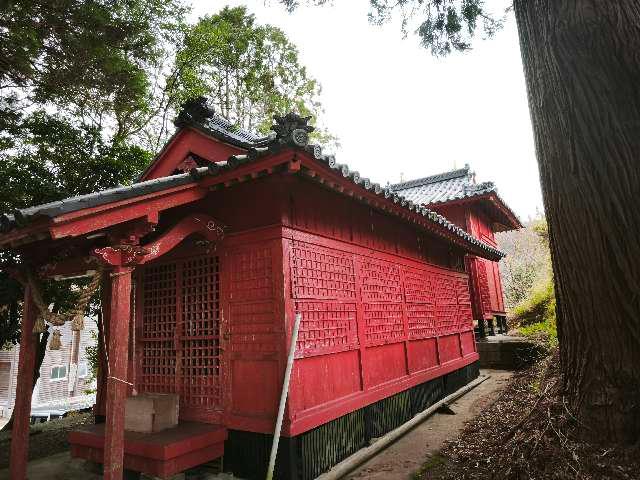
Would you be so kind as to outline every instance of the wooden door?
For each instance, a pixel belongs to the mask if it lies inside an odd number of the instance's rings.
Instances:
[[[138,323],[137,355],[138,371],[137,387],[141,392],[176,393],[180,395],[180,419],[213,423],[220,422],[222,411],[222,384],[220,336],[220,274],[219,257],[215,255],[199,255],[151,264],[144,267],[141,274]]]

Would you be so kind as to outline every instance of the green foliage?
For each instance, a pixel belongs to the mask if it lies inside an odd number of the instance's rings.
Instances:
[[[283,115],[291,110],[303,115],[312,115],[317,118],[322,111],[319,99],[321,89],[317,81],[309,76],[306,68],[301,64],[297,47],[290,42],[282,30],[270,25],[260,25],[245,7],[225,7],[219,13],[202,17],[186,34],[183,46],[177,54],[176,62],[179,73],[179,91],[175,98],[180,102],[198,96],[206,96],[211,107],[219,114],[239,127],[262,133],[269,131],[274,115]],[[320,131],[317,137],[327,143],[326,132]]]
[[[66,197],[84,194],[130,182],[150,161],[152,155],[136,146],[119,143],[107,143],[97,127],[83,125],[75,126],[59,116],[36,111],[20,122],[17,129],[18,134],[12,137],[14,147],[0,152],[0,175],[4,183],[0,193],[0,211],[4,212],[61,199]]]
[[[0,11],[0,176],[4,182],[0,194],[0,213],[115,186],[132,181],[152,156],[131,142],[133,135],[145,127],[158,108],[153,88],[156,72],[165,60],[167,47],[181,31],[185,10],[179,0],[134,0],[126,2],[114,2],[107,0],[62,0],[52,2],[28,1],[8,2]],[[13,252],[0,252],[0,261],[3,266],[0,291],[0,345],[19,341],[21,286],[7,274],[6,268],[21,261]],[[83,282],[47,282],[43,286],[44,302],[53,303],[54,310],[63,311],[75,303],[77,295],[70,287]]]
[[[481,0],[369,0],[370,4],[369,21],[374,24],[381,25],[392,19],[395,13],[399,12],[402,23],[402,31],[406,35],[410,27],[416,23],[415,32],[420,39],[421,44],[436,56],[444,56],[456,51],[461,52],[471,49],[471,43],[479,28],[488,37],[492,36],[502,27],[504,20],[493,15],[485,8],[485,2]],[[290,12],[300,5],[300,0],[280,0]],[[307,0],[307,4],[318,5],[329,4],[329,0]]]
[[[17,299],[21,297],[21,288],[19,284],[11,279],[7,273],[0,270],[0,350],[8,348],[19,342],[20,333],[19,328],[20,317]]]
[[[67,110],[87,121],[106,127],[105,117],[111,116],[113,133],[121,140],[145,121],[153,106],[148,72],[164,62],[166,42],[172,41],[181,28],[185,9],[179,0],[132,0],[125,2],[115,2],[108,0],[70,0],[44,1],[28,0],[19,2],[11,1],[0,11],[0,89],[4,98],[11,97],[23,104],[54,105],[57,110]]]
[[[556,309],[556,303],[554,291],[553,281],[549,280],[548,282],[533,290],[530,296],[517,306],[512,313],[515,321],[520,323],[519,332],[526,337],[537,339],[547,344],[551,347],[557,346]]]
[[[536,287],[545,284],[551,277],[551,261],[546,230],[546,221],[542,217],[525,223],[525,227],[519,230],[500,233],[497,236],[499,247],[506,255],[505,259],[500,262],[500,266],[506,305],[511,310],[526,299]]]

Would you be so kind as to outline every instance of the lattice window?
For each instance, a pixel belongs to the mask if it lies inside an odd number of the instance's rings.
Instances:
[[[490,294],[487,275],[487,269],[484,261],[480,259],[476,259],[475,262],[478,280],[478,287],[480,298],[480,304],[484,315],[485,314],[491,312],[491,305]]]
[[[219,266],[217,257],[202,256],[160,265],[149,265],[144,268],[143,281],[141,352],[141,377],[139,381],[139,389],[144,392],[167,393],[176,393],[180,394],[181,415],[190,418],[201,416],[220,408],[221,400],[220,384],[219,333],[220,308],[219,303]]]
[[[143,282],[144,287],[142,334],[140,341],[142,343],[141,376],[139,380],[139,388],[143,391],[161,393],[176,393],[176,356],[175,343],[177,287],[177,269],[175,264],[165,264],[167,265],[149,266],[144,269]]]
[[[291,258],[293,292],[294,298],[316,298],[337,299],[344,298],[355,299],[355,271],[353,258],[319,246],[298,242],[292,247]]]
[[[219,321],[220,317],[219,304],[219,269],[217,257],[201,257],[182,262],[182,322],[183,330],[181,340],[181,400],[187,405],[212,409],[220,404],[221,394],[219,380]]]
[[[329,352],[344,349],[358,344],[356,317],[356,303],[323,302],[296,302],[296,311],[302,314],[298,339],[296,347],[297,352],[300,356],[304,352],[314,353]]]
[[[381,262],[375,262],[369,259],[366,259],[362,262],[360,271],[362,286],[362,298],[363,302],[402,302],[402,290],[399,267],[395,265]]]
[[[404,339],[404,330],[402,314],[402,304],[386,303],[365,303],[364,308],[365,334],[367,345],[389,343],[395,341],[400,341]]]

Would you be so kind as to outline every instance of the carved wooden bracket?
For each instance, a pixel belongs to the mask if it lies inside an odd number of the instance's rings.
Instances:
[[[201,214],[191,214],[183,219],[154,241],[142,246],[126,244],[107,247],[94,250],[94,255],[109,266],[131,266],[144,264],[166,254],[188,236],[197,233],[201,234],[206,240],[214,242],[222,238],[224,231],[224,227],[209,215]]]
[[[108,238],[110,243],[118,245],[138,245],[141,238],[155,230],[159,220],[159,213],[154,211],[139,219],[125,226],[113,228],[108,234]]]
[[[168,231],[155,241],[143,246],[150,252],[143,258],[142,264],[155,259],[169,252],[186,237],[195,233],[200,233],[206,240],[214,242],[222,238],[224,231],[223,226],[209,215],[201,214],[192,214],[179,222]]]
[[[125,244],[123,245],[111,246],[94,250],[94,254],[104,263],[110,266],[133,266],[141,263],[143,259],[148,252],[148,250],[143,247]]]

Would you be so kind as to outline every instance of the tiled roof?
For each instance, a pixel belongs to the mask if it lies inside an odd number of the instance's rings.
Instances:
[[[205,97],[199,97],[185,103],[180,113],[174,122],[177,127],[191,126],[225,142],[244,148],[248,148],[260,144],[268,142],[273,136],[261,136],[243,129],[237,126],[209,109]]]
[[[429,206],[435,206],[453,201],[471,198],[488,194],[494,194],[512,220],[514,226],[519,225],[521,228],[521,223],[517,216],[506,204],[500,196],[494,183],[490,182],[475,183],[475,175],[467,164],[464,168],[438,174],[427,177],[396,184],[389,186],[393,191],[414,202]]]
[[[89,208],[164,190],[168,188],[186,184],[192,182],[194,177],[188,173],[159,178],[133,184],[129,186],[123,186],[79,196],[73,197],[58,201],[22,209],[15,210],[12,214],[0,214],[0,233],[5,233],[14,228],[23,226],[40,217],[53,218],[57,216]],[[207,166],[199,170],[206,172]]]
[[[36,217],[46,217],[53,218],[62,214],[133,197],[198,180],[206,176],[217,176],[251,162],[256,162],[264,156],[278,151],[284,148],[298,148],[307,152],[315,159],[322,162],[345,178],[367,190],[402,207],[408,211],[417,213],[438,227],[459,238],[464,242],[486,252],[492,256],[503,257],[504,253],[477,239],[439,214],[425,207],[423,203],[409,199],[390,188],[385,188],[363,177],[356,171],[351,171],[347,165],[337,163],[333,155],[324,155],[318,145],[308,144],[308,134],[314,128],[306,123],[310,120],[291,113],[281,117],[275,117],[276,123],[273,128],[277,134],[254,142],[247,142],[248,155],[233,155],[225,162],[212,163],[207,167],[194,168],[191,172],[138,183],[132,185],[67,199],[61,201],[19,210],[10,215],[0,215],[0,231],[5,232],[24,225]]]
[[[427,205],[442,203],[495,191],[495,186],[491,181],[476,185],[473,180],[473,174],[470,169],[466,164],[464,168],[451,171],[423,178],[397,184],[391,186],[393,191],[397,192],[406,198],[418,203]]]

